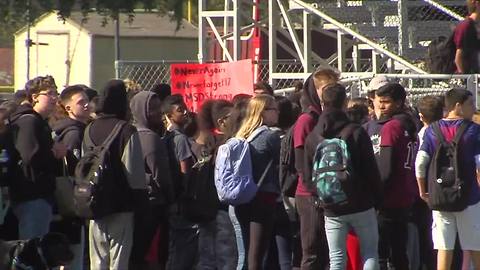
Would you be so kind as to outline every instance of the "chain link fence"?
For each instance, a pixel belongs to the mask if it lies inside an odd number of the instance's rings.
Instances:
[[[134,81],[140,85],[143,89],[148,90],[158,83],[170,83],[170,65],[178,63],[198,63],[198,61],[117,61],[115,66],[117,78],[122,79],[129,79]],[[276,72],[294,73],[303,72],[303,68],[301,62],[294,60],[286,60],[284,61],[278,61],[275,68]],[[261,61],[259,64],[259,76],[258,80],[268,82],[269,78],[269,66],[268,61]],[[296,80],[292,79],[285,79],[281,80],[276,80],[274,87],[277,89],[287,88],[293,86]],[[314,68],[320,65],[318,64],[314,64]]]
[[[378,74],[388,77],[391,81],[395,81],[401,84],[407,89],[408,99],[411,104],[415,104],[417,100],[426,95],[441,95],[450,89],[455,87],[466,88],[477,96],[479,87],[477,75],[433,75],[429,74],[425,75],[411,74]],[[139,84],[143,90],[147,90],[151,89],[155,83],[170,83],[170,65],[176,63],[198,63],[195,61],[118,61],[116,64],[116,70],[119,78],[132,80]],[[343,78],[342,82],[347,88],[350,97],[366,97],[368,90],[368,85],[373,76],[372,75],[361,77],[351,77]],[[291,79],[276,80],[275,88],[278,95],[287,95],[294,91],[294,84],[299,80]],[[276,68],[276,72],[303,72],[303,68],[300,62],[296,61],[278,61]],[[268,82],[269,76],[268,61],[262,61],[259,65],[259,80]],[[480,98],[478,102],[477,108],[480,108]]]

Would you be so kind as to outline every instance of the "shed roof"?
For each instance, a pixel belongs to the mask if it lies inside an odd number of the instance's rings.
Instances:
[[[177,22],[170,19],[170,17],[165,15],[161,16],[156,13],[149,13],[139,12],[134,14],[133,22],[128,22],[128,16],[124,14],[120,14],[120,36],[125,37],[168,37],[191,38],[198,38],[198,29],[186,20],[183,19],[179,29],[177,31]],[[85,21],[85,19],[81,12],[72,12],[70,16],[66,20],[67,23],[73,24],[94,36],[100,36],[113,37],[115,32],[115,26],[113,20],[109,17],[105,17],[94,12],[88,14]],[[57,16],[57,12],[52,12],[41,15],[36,21],[35,24],[39,23],[40,21],[48,16]],[[24,27],[14,33],[17,35],[25,31],[28,28]],[[107,20],[107,24],[103,24],[105,19]]]
[[[155,13],[135,13],[132,22],[128,22],[128,16],[124,14],[120,14],[120,36],[125,37],[170,37],[193,38],[197,38],[198,34],[197,28],[187,21],[183,19],[180,28],[176,31],[177,21],[172,21],[170,17],[165,15],[161,16]],[[96,13],[88,13],[86,22],[84,22],[84,16],[79,12],[72,12],[67,21],[71,21],[82,27],[90,34],[96,36],[114,36],[115,30],[115,26],[113,21],[111,18],[107,18],[107,25],[103,25],[106,18]]]

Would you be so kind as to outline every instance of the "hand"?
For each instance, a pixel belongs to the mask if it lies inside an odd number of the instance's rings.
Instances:
[[[427,203],[428,203],[429,195],[428,193],[422,192],[420,194],[420,198],[426,202]]]
[[[55,157],[55,158],[60,159],[64,158],[66,156],[67,150],[66,146],[62,143],[58,142],[55,142],[52,148],[52,151]]]

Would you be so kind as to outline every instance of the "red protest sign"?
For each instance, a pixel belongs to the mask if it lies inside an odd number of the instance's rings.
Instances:
[[[231,100],[235,95],[243,93],[253,95],[253,82],[252,63],[250,59],[233,62],[216,63],[202,64],[171,64],[171,85],[173,94],[181,94],[188,108],[193,111],[198,111],[205,100],[212,99],[222,99]]]

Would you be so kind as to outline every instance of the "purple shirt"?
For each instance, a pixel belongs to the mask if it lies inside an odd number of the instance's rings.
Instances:
[[[466,182],[471,186],[469,202],[469,205],[473,205],[480,201],[480,189],[476,177],[476,171],[475,156],[480,155],[480,126],[474,123],[472,123],[464,133],[458,145],[459,159],[459,172]],[[465,120],[440,120],[439,123],[441,130],[447,142],[452,141],[460,124]],[[436,137],[431,127],[429,127],[425,132],[423,145],[422,143],[420,150],[426,152],[432,159],[438,144]]]

